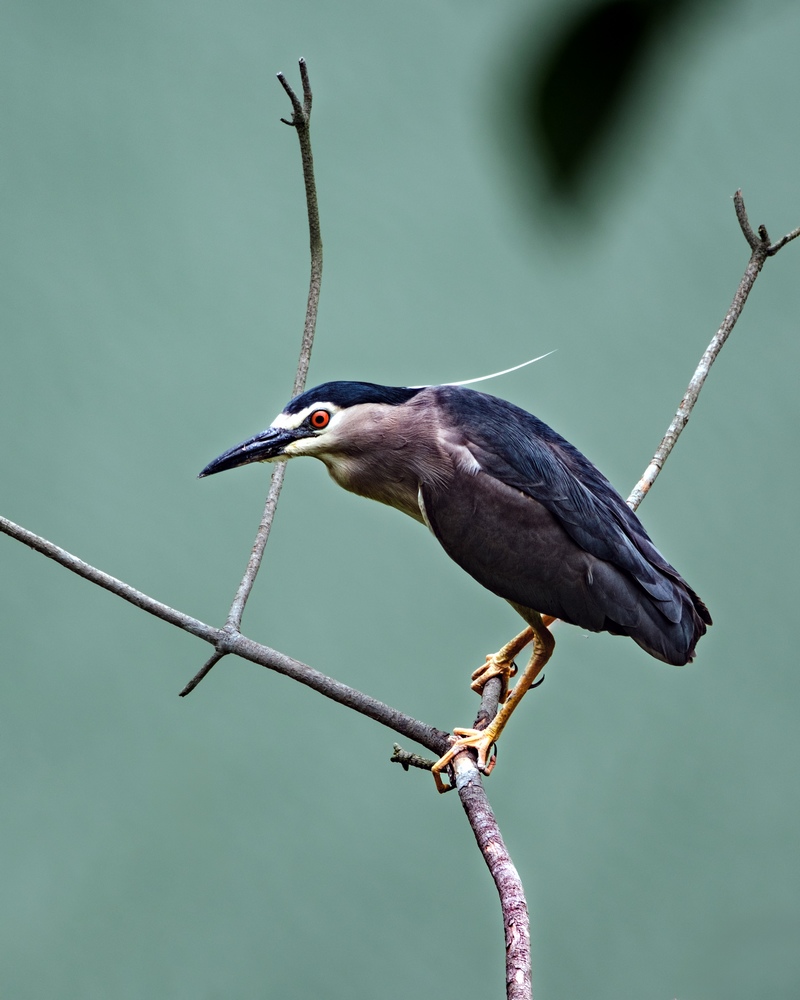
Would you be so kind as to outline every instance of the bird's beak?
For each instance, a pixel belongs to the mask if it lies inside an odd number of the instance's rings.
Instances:
[[[209,463],[200,473],[198,479],[204,477],[251,463],[268,461],[278,459],[284,455],[285,448],[305,434],[294,429],[270,428],[265,431],[231,448]]]

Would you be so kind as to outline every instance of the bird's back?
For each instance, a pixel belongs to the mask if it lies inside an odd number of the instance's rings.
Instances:
[[[639,520],[602,474],[572,445],[536,417],[506,401],[461,387],[442,386],[431,389],[444,430],[444,446],[456,458],[448,485],[422,484],[426,520],[449,555],[486,588],[519,606],[553,616],[589,630],[629,636],[656,658],[678,665],[692,660],[696,644],[711,622],[706,606],[654,546]]]

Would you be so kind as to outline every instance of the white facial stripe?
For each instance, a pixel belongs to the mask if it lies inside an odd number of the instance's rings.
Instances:
[[[322,409],[326,410],[331,413],[331,417],[342,408],[334,404],[326,402],[312,404],[297,413],[289,413],[283,412],[279,414],[272,423],[271,427],[275,429],[295,429],[302,425],[309,415],[317,410]]]
[[[303,437],[286,445],[282,454],[287,457],[296,457],[306,455],[314,456],[318,454],[323,453],[327,450],[328,444],[323,437],[312,436],[308,437]]]

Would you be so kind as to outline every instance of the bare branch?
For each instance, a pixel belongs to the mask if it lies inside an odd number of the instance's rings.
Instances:
[[[44,538],[5,518],[0,515],[0,531],[14,538],[60,564],[80,576],[120,597],[129,603],[185,631],[213,644],[217,642],[221,631],[156,600],[114,577],[96,568]]]
[[[92,583],[111,592],[144,611],[213,645],[218,656],[232,654],[292,678],[330,699],[371,718],[397,733],[415,741],[440,757],[450,747],[450,734],[415,719],[278,651],[254,641],[229,628],[218,629],[160,602],[114,577],[92,566],[60,547],[5,518],[0,516],[0,531],[27,545]]]
[[[521,879],[502,838],[496,818],[490,805],[475,760],[469,752],[461,752],[453,762],[455,781],[462,805],[472,828],[479,848],[495,883],[501,901],[506,949],[506,988],[508,1000],[532,1000],[530,937],[528,910]]]
[[[753,286],[768,256],[772,256],[788,242],[800,235],[800,227],[785,236],[775,244],[771,244],[765,227],[760,225],[758,233],[754,232],[747,215],[741,191],[737,191],[734,197],[735,210],[742,231],[752,251],[751,256],[730,307],[721,325],[703,354],[675,415],[666,432],[653,458],[627,500],[630,507],[635,511],[654,483],[688,421],[712,365],[736,324]]]
[[[497,820],[487,796],[474,751],[466,750],[456,756],[451,765],[453,784],[447,789],[456,788],[479,849],[494,881],[500,901],[506,948],[506,993],[508,1000],[532,1000],[532,982],[529,917],[523,884],[503,840]],[[484,686],[475,728],[484,729],[496,715],[504,685],[500,677],[492,677]],[[396,743],[391,761],[400,763],[407,770],[409,766],[430,769],[434,762],[403,751]]]

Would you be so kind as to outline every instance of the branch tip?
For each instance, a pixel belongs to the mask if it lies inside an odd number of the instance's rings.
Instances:
[[[741,189],[738,189],[734,195],[734,202],[737,218],[744,236],[752,250],[756,250],[761,245],[761,241],[754,231],[751,225],[747,214]]]
[[[431,770],[436,760],[423,757],[417,754],[403,750],[399,744],[395,743],[393,746],[393,753],[390,758],[390,762],[400,763],[405,771],[408,771],[410,767],[414,767],[425,770]]]
[[[179,693],[179,697],[184,697],[191,693],[217,663],[226,655],[225,652],[215,651],[193,678],[189,681]]]
[[[303,127],[307,127],[310,115],[312,97],[307,67],[305,60],[301,58],[299,64],[304,100],[302,104],[283,72],[276,74],[278,80],[284,89],[291,102],[293,111],[293,117],[291,121],[281,118],[282,122],[293,126],[299,130]]]

